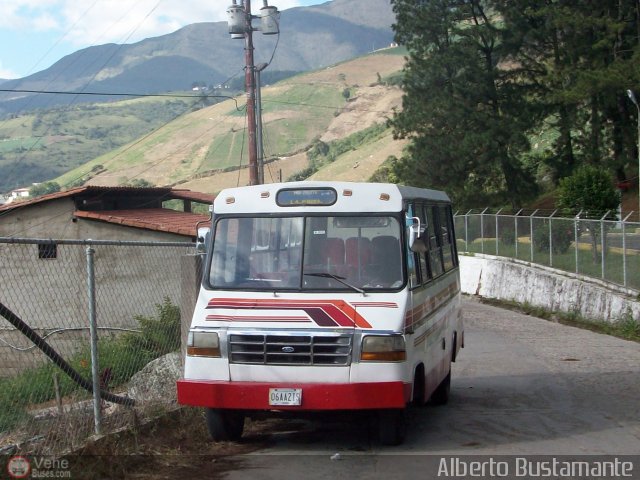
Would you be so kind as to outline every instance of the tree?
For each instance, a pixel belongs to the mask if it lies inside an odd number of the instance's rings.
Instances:
[[[527,102],[529,85],[524,81],[517,65],[508,63],[514,54],[511,44],[505,42],[502,28],[491,12],[491,2],[483,0],[433,0],[426,2],[411,0],[392,0],[397,22],[394,26],[396,40],[407,47],[409,55],[404,71],[402,112],[396,112],[391,122],[395,138],[408,138],[410,142],[406,152],[396,164],[395,173],[400,180],[415,185],[446,189],[460,206],[509,202],[515,206],[528,199],[537,191],[534,178],[521,160],[522,156],[531,147],[525,134],[536,119]]]
[[[29,192],[30,197],[35,197],[43,195],[52,193],[59,192],[61,189],[60,185],[56,182],[52,181],[41,183],[33,185],[30,189]]]
[[[606,165],[614,169],[619,180],[625,179],[625,170],[634,164],[635,154],[634,121],[634,108],[626,98],[625,89],[638,85],[640,80],[637,66],[639,55],[638,17],[640,13],[636,0],[564,0],[560,2],[548,0],[498,0],[498,7],[512,42],[518,43],[517,61],[539,88],[537,101],[544,110],[550,126],[557,128],[558,136],[553,146],[554,154],[547,157],[555,174],[555,180],[571,174],[574,168],[585,162],[596,165]]]
[[[127,187],[146,188],[150,188],[154,187],[154,184],[144,179],[141,179],[135,178],[124,182],[125,183],[121,183],[121,186]]]
[[[577,169],[574,174],[561,180],[559,185],[557,206],[575,213],[581,211],[580,218],[593,219],[600,219],[608,212],[615,212],[620,204],[620,197],[613,185],[611,175],[603,168],[586,165]],[[598,237],[600,232],[599,222],[592,220],[587,220],[587,227],[591,236],[593,260],[596,264],[599,259],[597,252]],[[602,242],[603,250],[606,244],[606,229]]]

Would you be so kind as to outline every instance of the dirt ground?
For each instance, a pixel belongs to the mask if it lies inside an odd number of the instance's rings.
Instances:
[[[214,479],[221,478],[226,471],[237,469],[238,455],[249,453],[268,446],[268,438],[260,434],[267,429],[272,431],[288,427],[286,422],[276,420],[254,421],[247,420],[242,443],[228,442],[213,442],[206,429],[203,410],[195,408],[185,408],[174,411],[134,429],[124,431],[95,440],[73,454],[65,457],[69,462],[72,478],[95,479],[166,479],[207,478]]]

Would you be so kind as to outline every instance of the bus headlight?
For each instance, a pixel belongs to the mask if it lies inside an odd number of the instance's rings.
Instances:
[[[396,362],[406,360],[406,355],[405,342],[403,337],[399,335],[392,335],[384,336],[370,335],[364,337],[362,342],[361,357],[361,361],[375,361]]]
[[[189,331],[187,345],[187,355],[192,356],[217,357],[221,357],[218,332]]]

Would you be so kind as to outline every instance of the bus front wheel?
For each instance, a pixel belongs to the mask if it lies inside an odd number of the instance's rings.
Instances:
[[[231,410],[223,410],[208,408],[206,410],[206,422],[209,433],[211,437],[214,441],[238,441],[241,437],[243,432],[245,419],[244,415],[239,412]]]

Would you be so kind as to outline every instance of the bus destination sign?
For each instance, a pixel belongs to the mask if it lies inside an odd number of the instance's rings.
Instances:
[[[282,207],[307,206],[329,206],[334,204],[337,199],[337,194],[335,190],[331,188],[305,188],[303,189],[283,189],[278,191],[276,199],[277,204]]]

